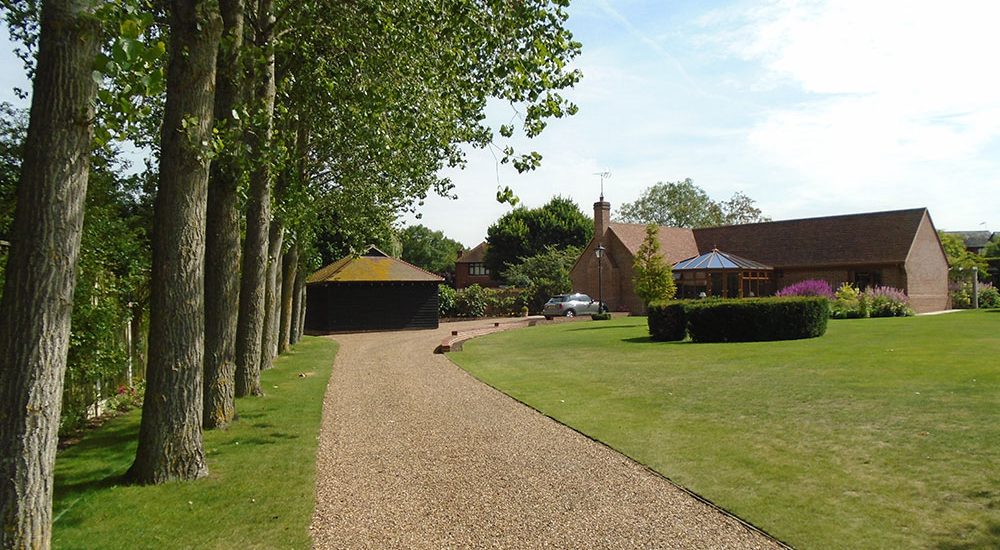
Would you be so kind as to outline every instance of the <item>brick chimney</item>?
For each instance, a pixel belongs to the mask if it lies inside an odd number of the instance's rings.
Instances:
[[[602,194],[599,201],[594,203],[594,218],[595,238],[601,239],[606,231],[610,223],[610,203],[605,201]]]

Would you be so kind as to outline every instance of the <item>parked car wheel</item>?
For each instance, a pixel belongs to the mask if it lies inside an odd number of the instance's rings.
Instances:
[[[575,311],[571,309],[569,310],[567,310],[565,314],[566,317],[574,317],[575,315]]]

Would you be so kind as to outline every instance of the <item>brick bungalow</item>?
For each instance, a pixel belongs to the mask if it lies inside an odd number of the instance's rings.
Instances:
[[[860,286],[883,285],[902,289],[909,295],[912,307],[918,312],[938,311],[948,308],[948,264],[927,208],[912,209],[696,229],[659,227],[660,252],[670,264],[716,250],[771,267],[766,294],[805,279],[825,279],[835,288],[846,281]],[[610,203],[603,201],[594,204],[595,235],[569,273],[575,290],[598,296],[598,265],[594,251],[600,243],[606,248],[603,270],[603,296],[611,309],[642,313],[645,308],[634,292],[632,282],[634,257],[645,237],[645,225],[610,222]]]
[[[470,250],[460,255],[456,261],[455,270],[455,289],[461,289],[476,284],[482,287],[496,288],[500,286],[500,282],[494,279],[485,264],[484,259],[488,245],[485,241]]]

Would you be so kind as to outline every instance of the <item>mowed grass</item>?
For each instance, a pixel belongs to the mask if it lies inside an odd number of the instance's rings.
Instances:
[[[200,480],[145,487],[124,485],[121,479],[134,457],[140,417],[138,410],[112,420],[57,456],[56,466],[53,547],[78,549],[115,548],[239,548],[310,548],[309,526],[315,500],[315,460],[323,397],[337,347],[331,339],[306,337],[261,376],[265,397],[237,400],[239,419],[228,430],[206,432],[204,438],[210,476]]]
[[[550,416],[618,450],[794,546],[804,548],[1000,548],[1000,311],[975,311],[925,317],[831,321],[825,337],[785,342],[726,344],[658,343],[649,341],[644,318],[627,318],[606,322],[579,322],[500,333],[468,342],[462,352],[450,354],[451,359],[483,381]]]

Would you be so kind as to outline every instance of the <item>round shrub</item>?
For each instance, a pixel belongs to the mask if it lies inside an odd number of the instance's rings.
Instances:
[[[791,298],[770,298],[710,301],[689,303],[685,309],[690,336],[694,342],[740,342],[786,340],[818,337],[825,333],[830,312],[828,300],[820,297],[795,297]]]
[[[650,337],[655,341],[680,341],[686,337],[687,325],[685,307],[688,301],[668,301],[664,302],[655,302],[647,308],[647,320]]]

